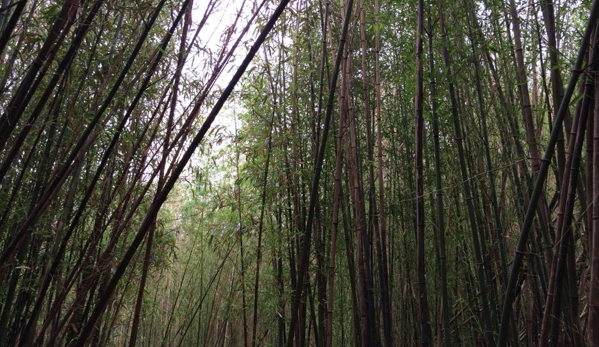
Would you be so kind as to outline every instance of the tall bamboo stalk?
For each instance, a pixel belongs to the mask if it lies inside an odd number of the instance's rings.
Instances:
[[[441,292],[443,331],[443,341],[444,347],[451,347],[451,326],[450,322],[451,312],[451,308],[449,304],[449,298],[447,278],[446,232],[445,227],[445,213],[443,205],[443,195],[440,139],[439,122],[437,110],[437,98],[433,44],[433,37],[432,12],[429,6],[428,29],[428,46],[430,78],[430,103],[433,122],[435,180],[436,210],[437,235],[439,242],[439,271],[441,282]]]
[[[390,346],[394,346],[393,327],[393,314],[389,290],[388,254],[387,250],[389,242],[387,234],[387,221],[385,199],[385,191],[383,169],[383,146],[382,141],[381,90],[380,61],[380,30],[376,30],[375,35],[375,112],[376,125],[377,159],[378,199],[378,211],[380,223],[380,231],[378,241],[380,243],[379,250],[379,261],[380,265],[379,274],[380,279],[385,345]],[[374,0],[375,23],[375,27],[379,28],[380,23],[379,18],[379,0]]]
[[[447,35],[443,18],[442,7],[439,1],[437,5],[441,35],[443,39],[443,53],[445,66],[446,70],[445,73],[449,87],[452,115],[454,126],[455,139],[457,144],[460,167],[461,176],[464,193],[464,198],[466,203],[469,223],[469,227],[471,231],[476,264],[477,264],[477,274],[482,306],[482,311],[483,323],[485,327],[487,344],[491,345],[493,338],[493,332],[490,315],[490,307],[487,295],[487,286],[485,280],[485,271],[483,257],[480,244],[478,226],[476,219],[472,195],[472,191],[468,174],[463,143],[461,119],[459,115],[457,98],[451,70],[451,62],[449,54]]]
[[[423,75],[423,60],[422,56],[423,52],[424,18],[424,0],[418,0],[418,11],[416,43],[416,73],[415,126],[415,142],[416,196],[417,214],[416,226],[417,244],[417,267],[418,287],[419,305],[420,345],[426,347],[430,345],[431,333],[431,329],[429,319],[429,311],[426,287],[425,264],[425,222],[424,189],[423,150],[424,144],[423,91],[424,78]]]
[[[311,184],[310,197],[310,203],[308,209],[308,216],[305,230],[302,236],[300,263],[297,278],[297,285],[296,290],[293,295],[293,300],[290,325],[287,341],[287,347],[292,347],[295,336],[295,332],[301,299],[303,294],[304,285],[309,261],[312,226],[314,218],[314,212],[318,195],[318,186],[322,169],[322,164],[324,160],[324,156],[332,112],[335,91],[344,48],[345,40],[348,30],[350,17],[353,5],[353,0],[349,0],[346,9],[346,13],[332,76],[329,88],[329,93],[326,112],[323,127],[322,137],[315,162],[314,170]]]
[[[339,126],[337,131],[336,146],[334,184],[332,225],[328,282],[327,307],[326,338],[325,347],[332,347],[333,333],[333,312],[335,276],[335,265],[337,245],[337,240],[339,225],[339,217],[340,205],[342,197],[341,188],[343,140],[346,127],[344,122],[345,118],[341,111],[339,114]]]
[[[252,330],[252,347],[256,347],[258,340],[257,335],[258,319],[258,315],[260,272],[260,268],[262,260],[262,244],[264,225],[264,217],[266,208],[267,188],[269,170],[272,152],[272,138],[273,134],[275,117],[279,111],[276,106],[278,97],[277,89],[274,82],[269,66],[268,56],[266,54],[265,58],[266,66],[274,101],[275,107],[273,107],[272,114],[270,121],[270,128],[268,133],[267,146],[266,151],[267,151],[263,177],[262,182],[262,190],[260,211],[260,215],[258,223],[258,237],[255,274],[254,289],[254,304]]]

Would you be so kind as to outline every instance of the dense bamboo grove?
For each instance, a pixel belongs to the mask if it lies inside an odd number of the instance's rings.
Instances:
[[[62,2],[2,0],[0,16],[0,346],[288,346],[446,346],[599,346],[599,202],[599,148],[598,27],[599,1],[433,0],[318,1],[204,0],[171,1],[71,0]]]

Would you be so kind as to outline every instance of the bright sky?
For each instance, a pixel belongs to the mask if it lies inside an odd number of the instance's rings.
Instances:
[[[221,39],[228,27],[232,25],[239,10],[242,9],[242,15],[237,24],[237,29],[230,42],[229,47],[235,42],[242,29],[247,23],[247,19],[251,14],[254,0],[239,0],[216,0],[217,4],[214,11],[199,34],[199,46],[215,55],[221,48]],[[233,145],[231,139],[235,133],[236,124],[236,115],[241,107],[235,103],[234,97],[230,97],[212,125],[212,131],[208,133],[205,142],[210,142],[212,155],[219,157],[218,153]],[[217,81],[213,91],[225,88],[245,55],[249,46],[242,43],[237,49],[233,62],[229,62]],[[209,53],[202,50],[197,55],[188,61],[190,72],[194,70],[204,71],[200,74],[205,74],[205,60],[209,59]],[[211,0],[196,0],[199,4],[194,4],[193,15],[194,27],[198,26]],[[197,152],[191,162],[191,166],[202,167],[201,163],[209,163],[213,165],[222,165]],[[243,41],[252,45],[256,31],[251,28]],[[224,135],[223,141],[217,144],[215,134]],[[210,112],[204,109],[203,113]],[[220,127],[219,131],[214,130]],[[183,177],[188,176],[184,173]]]

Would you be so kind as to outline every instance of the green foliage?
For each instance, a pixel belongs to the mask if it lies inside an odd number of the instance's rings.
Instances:
[[[157,216],[152,217],[154,203],[224,88],[223,82],[272,13],[272,3],[264,5],[246,32],[243,27],[259,3],[246,2],[235,25],[228,21],[238,3],[204,1],[175,27],[169,43],[161,45],[181,8],[181,2],[167,1],[150,27],[156,3],[142,0],[132,3],[115,1],[102,4],[71,62],[64,59],[94,2],[75,2],[64,23],[59,16],[65,3],[28,3],[0,57],[0,242],[3,246],[0,267],[0,345],[67,345],[94,324],[89,342],[104,346],[125,346],[134,335],[139,346],[283,346],[294,314],[299,318],[295,337],[304,345],[324,346],[328,336],[332,346],[358,346],[369,325],[381,345],[417,345],[421,336],[416,244],[415,163],[416,20],[416,1],[381,1],[378,16],[371,1],[356,5],[347,37],[323,167],[313,167],[322,137],[333,62],[339,40],[345,2],[291,2],[192,159]],[[453,2],[428,3],[424,55],[424,143],[425,277],[433,337],[444,333],[436,317],[450,312],[450,339],[465,346],[491,345],[482,296],[487,290],[494,329],[504,293],[504,279],[517,240],[534,175],[530,161],[532,144],[523,116],[525,107],[532,109],[533,138],[543,149],[558,106],[553,104],[551,72],[560,72],[566,81],[588,16],[590,1],[568,1],[555,5],[559,50],[557,65],[549,64],[548,34],[539,4],[518,4],[526,76],[519,79],[510,16],[503,1]],[[541,321],[540,307],[550,271],[552,238],[558,212],[548,209],[547,220],[535,220],[536,234],[513,322],[521,336],[534,343]],[[309,269],[299,314],[292,310],[306,231],[310,232]],[[545,200],[558,199],[563,163],[556,162],[545,189]],[[432,102],[438,117],[441,191],[436,192]],[[314,227],[306,229],[314,170],[323,170],[317,192]],[[587,240],[578,236],[573,251],[583,275],[589,265]],[[575,212],[580,235],[589,235],[589,217],[579,200]],[[152,247],[146,255],[150,232],[135,246],[135,240],[147,218],[151,218]],[[439,215],[445,224],[446,257],[441,260]],[[584,279],[574,272],[581,298],[588,297]],[[559,337],[568,345],[575,340],[567,324]],[[464,146],[465,178],[460,170],[458,141]],[[582,92],[569,102],[573,114],[585,96]],[[110,295],[105,295],[119,270],[125,271]],[[328,302],[333,304],[331,331],[326,324]],[[97,324],[91,314],[107,299]],[[523,106],[523,88],[530,93],[533,105]],[[576,325],[584,328],[588,323],[583,311]],[[442,193],[443,208],[437,212],[437,194]],[[497,209],[493,207],[492,187],[497,190]],[[441,277],[441,261],[447,264],[446,279]],[[323,27],[325,5],[331,21]],[[465,191],[465,180],[473,188],[469,197]],[[329,293],[329,275],[337,282]],[[386,327],[385,308],[393,319]],[[465,200],[473,202],[471,219]],[[48,31],[57,22],[57,36]],[[450,307],[440,304],[445,294]],[[429,72],[429,57],[436,68]],[[492,158],[486,163],[487,145]],[[440,32],[441,19],[447,32]]]

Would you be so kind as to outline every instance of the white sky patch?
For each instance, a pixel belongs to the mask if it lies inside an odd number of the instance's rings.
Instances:
[[[234,170],[234,167],[225,168],[230,165],[231,158],[229,156],[234,155],[234,139],[237,131],[241,126],[238,115],[244,109],[235,99],[235,95],[231,95],[216,118],[203,141],[209,148],[204,151],[197,150],[186,171],[181,178],[183,182],[192,182],[194,178],[192,172],[208,165],[212,166],[208,171],[217,176],[210,179],[215,183],[223,180],[225,176],[230,176],[231,172],[227,175],[227,171]],[[237,39],[250,18],[255,7],[254,0],[220,0],[198,36],[197,50],[192,48],[197,53],[189,57],[186,70],[191,76],[204,73],[200,71],[207,67],[212,68],[213,64],[207,63],[206,59],[210,60],[214,58],[222,48],[223,39],[241,10],[241,15],[229,44],[229,49]],[[220,98],[220,91],[227,86],[242,60],[246,55],[257,34],[255,21],[220,75],[211,93]],[[202,19],[210,0],[195,0],[192,14],[193,26],[197,27]],[[199,119],[204,118],[212,107],[204,107]],[[238,91],[240,87],[240,82],[234,90]],[[265,6],[262,10],[263,13],[269,6]]]

